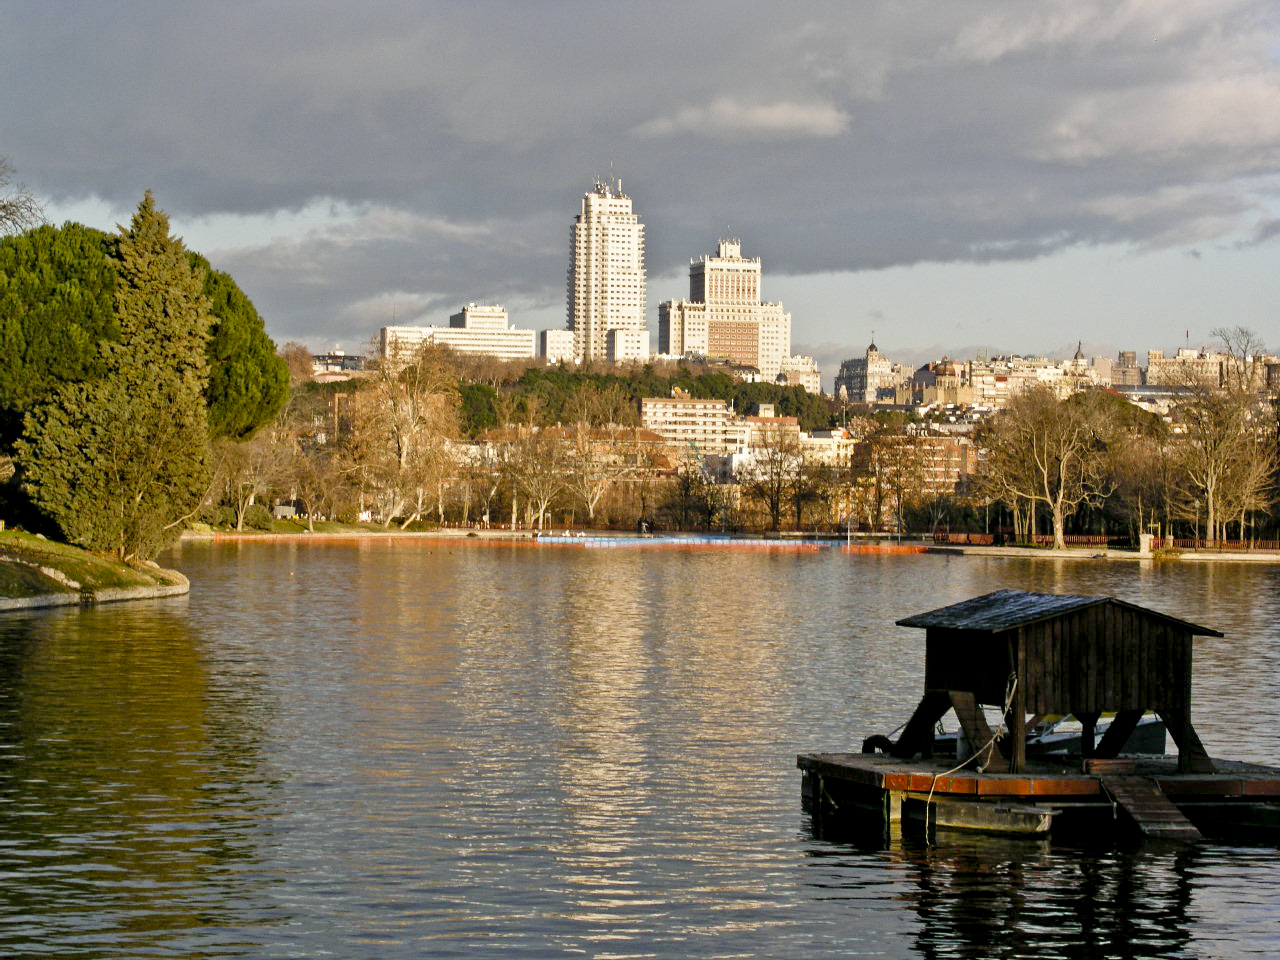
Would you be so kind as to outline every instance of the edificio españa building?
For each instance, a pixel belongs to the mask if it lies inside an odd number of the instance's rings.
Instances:
[[[644,261],[644,226],[633,211],[631,199],[621,192],[621,180],[614,185],[597,180],[592,190],[583,195],[581,210],[571,228],[571,258],[567,285],[568,329],[574,333],[574,357],[580,361],[603,360],[619,361],[649,356],[646,320],[646,279]]]
[[[760,299],[761,263],[759,258],[742,258],[740,240],[720,240],[717,256],[702,256],[690,262],[689,299],[663,302],[659,307],[659,353],[673,355],[693,354],[755,367],[766,381],[775,381],[790,353],[791,317],[779,303],[767,303]]]

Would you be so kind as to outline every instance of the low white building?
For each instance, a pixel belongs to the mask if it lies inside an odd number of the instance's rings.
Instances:
[[[661,435],[682,451],[691,450],[702,456],[725,454],[743,449],[747,446],[748,430],[746,422],[736,416],[726,400],[677,398],[645,398],[641,400],[641,422],[645,428]]]
[[[607,359],[615,363],[631,360],[647,360],[649,356],[649,333],[647,328],[634,329],[614,328],[606,331]]]
[[[549,329],[540,331],[538,335],[538,355],[543,358],[549,363],[570,362],[574,361],[574,331],[562,329]]]
[[[499,305],[479,305],[471,303],[450,317],[449,326],[390,326],[382,328],[380,335],[380,352],[382,357],[394,363],[408,363],[426,342],[444,344],[461,353],[486,355],[505,360],[531,359],[537,355],[537,332],[510,327],[506,309]]]

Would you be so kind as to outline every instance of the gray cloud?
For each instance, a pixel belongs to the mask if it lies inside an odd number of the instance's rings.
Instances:
[[[28,185],[57,204],[94,195],[127,210],[151,186],[174,220],[224,214],[291,213],[328,200],[359,211],[354,218],[287,239],[253,236],[217,252],[286,339],[358,325],[396,296],[428,313],[477,299],[563,302],[569,224],[592,177],[620,174],[646,224],[651,274],[679,273],[688,258],[707,252],[726,223],[778,274],[866,270],[907,264],[1031,259],[1079,244],[1210,245],[1251,230],[1256,241],[1271,237],[1275,213],[1256,186],[1280,165],[1280,71],[1274,59],[1275,27],[1266,0],[1219,0],[1188,5],[1051,0],[1027,8],[977,0],[925,7],[912,3],[733,3],[616,5],[479,2],[274,5],[232,1],[200,6],[154,2],[82,4],[10,3],[0,44],[0,80],[6,91],[0,145]],[[651,287],[651,304],[682,293]]]

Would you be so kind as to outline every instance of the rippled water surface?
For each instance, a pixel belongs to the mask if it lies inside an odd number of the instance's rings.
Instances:
[[[1275,845],[1067,849],[1042,843],[950,837],[933,848],[907,839],[867,848],[815,840],[801,810],[797,752],[855,749],[865,734],[892,729],[908,715],[921,692],[923,633],[893,626],[894,619],[1001,587],[1113,594],[1224,630],[1226,638],[1196,641],[1195,721],[1211,754],[1280,761],[1280,570],[1270,567],[854,556],[833,549],[815,553],[537,549],[420,540],[355,544],[186,546],[165,560],[192,575],[190,598],[0,618],[0,955],[19,957],[1076,957],[1272,957],[1280,955],[1280,858]]]

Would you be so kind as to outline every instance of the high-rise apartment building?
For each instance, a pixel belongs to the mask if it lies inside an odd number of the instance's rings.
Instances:
[[[592,190],[583,195],[580,213],[571,227],[571,260],[568,276],[568,327],[574,335],[574,355],[577,360],[630,359],[649,355],[646,322],[646,281],[644,261],[644,226],[633,211],[631,198],[622,193],[620,180],[614,185],[597,180]],[[610,331],[624,332],[610,339]],[[610,358],[611,341],[616,353]]]
[[[717,256],[704,256],[690,262],[690,299],[663,302],[659,308],[659,353],[678,355],[690,353],[756,367],[764,380],[772,381],[777,377],[790,353],[791,317],[779,303],[767,303],[760,300],[761,266],[759,258],[742,258],[740,240],[721,240]]]

